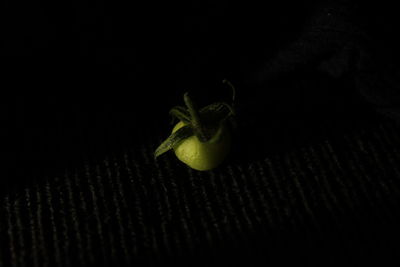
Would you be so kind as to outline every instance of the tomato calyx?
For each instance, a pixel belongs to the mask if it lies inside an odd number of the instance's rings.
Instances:
[[[231,124],[232,128],[236,128],[236,124],[233,118],[235,114],[234,108],[235,94],[235,88],[229,81],[225,80],[222,82],[229,85],[232,90],[232,104],[230,105],[225,102],[215,102],[200,109],[199,110],[187,91],[184,95],[185,106],[174,106],[169,112],[173,119],[172,124],[175,118],[183,122],[185,125],[170,135],[154,152],[154,157],[156,158],[169,150],[173,148],[185,139],[194,135],[195,135],[201,143],[214,143],[219,141],[222,133],[222,129],[228,120]]]

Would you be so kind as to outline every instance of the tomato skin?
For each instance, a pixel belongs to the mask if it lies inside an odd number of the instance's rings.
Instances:
[[[229,131],[226,126],[222,126],[222,132],[219,140],[214,143],[200,142],[195,135],[188,138],[182,141],[177,145],[173,148],[176,156],[179,160],[183,162],[193,169],[201,171],[205,171],[213,169],[222,163],[222,162],[226,157],[230,150],[231,142],[231,136]],[[173,133],[185,125],[182,121],[177,123],[171,132]]]

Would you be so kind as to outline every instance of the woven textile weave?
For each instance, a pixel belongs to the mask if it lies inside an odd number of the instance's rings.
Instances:
[[[399,237],[397,232],[400,182],[400,129],[398,125],[386,121],[365,129],[347,133],[335,139],[326,139],[314,144],[303,146],[246,163],[229,163],[214,171],[196,172],[179,164],[173,157],[165,157],[156,164],[152,160],[153,143],[146,143],[134,149],[68,170],[33,186],[22,188],[14,193],[2,196],[0,214],[0,266],[121,266],[136,262],[164,266],[168,262],[180,263],[187,266],[208,266],[213,263],[230,264],[236,263],[247,264],[274,262],[292,262],[333,266],[347,264],[356,266],[360,262],[382,263],[396,258],[398,248],[395,244]]]

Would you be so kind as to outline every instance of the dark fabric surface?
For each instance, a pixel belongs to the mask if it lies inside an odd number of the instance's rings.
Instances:
[[[398,266],[398,240],[400,173],[400,127],[392,123],[384,122],[308,145],[248,162],[242,159],[233,159],[215,171],[197,172],[182,166],[174,157],[163,157],[158,163],[154,163],[151,154],[157,140],[153,139],[123,153],[110,154],[102,160],[86,162],[32,186],[27,186],[15,193],[2,196],[0,214],[0,266],[122,266],[135,263],[164,266],[171,262],[184,266],[237,265],[242,266],[295,263],[301,266],[357,266],[367,263],[377,265]]]
[[[0,266],[120,266],[141,263],[164,266],[168,262],[185,265],[255,265],[257,261],[325,266],[358,265],[371,262],[383,266],[396,266],[400,179],[399,123],[400,92],[396,9],[389,5],[371,4],[358,1],[315,1],[236,4],[229,1],[177,4],[125,4],[108,1],[74,1],[67,3],[44,1],[36,2],[3,1],[1,5],[1,74],[3,91],[13,96],[1,98],[1,116],[5,171],[0,181]],[[237,87],[237,118],[239,126],[230,158],[219,168],[211,172],[197,173],[180,164],[170,153],[153,162],[152,152],[170,130],[168,108],[182,102],[182,93],[189,89],[200,105],[230,97],[228,88],[220,83],[226,77]]]

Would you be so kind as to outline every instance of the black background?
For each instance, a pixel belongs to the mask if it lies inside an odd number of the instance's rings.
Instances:
[[[52,165],[63,166],[82,152],[81,142],[91,142],[101,155],[102,144],[108,140],[120,139],[123,134],[129,139],[138,140],[155,129],[158,134],[168,126],[167,110],[173,105],[182,103],[182,93],[191,89],[200,105],[220,99],[229,99],[230,90],[220,82],[227,78],[237,86],[239,115],[250,131],[267,134],[274,128],[278,137],[282,135],[281,128],[296,128],[297,135],[309,136],[312,127],[328,120],[345,122],[355,114],[367,114],[374,106],[374,100],[382,95],[386,105],[397,92],[380,92],[381,89],[358,88],[355,83],[356,74],[353,70],[360,46],[372,61],[372,71],[393,72],[398,52],[395,34],[395,17],[392,7],[344,1],[308,1],[297,3],[286,1],[264,5],[260,3],[236,4],[224,1],[206,3],[190,2],[183,5],[171,4],[134,4],[105,2],[75,1],[63,4],[46,1],[24,3],[5,1],[2,5],[2,86],[4,94],[13,96],[3,98],[7,120],[11,117],[12,130],[7,138],[17,137],[11,151],[12,165],[19,165],[10,174],[27,171],[30,167],[42,170],[48,168],[47,162],[57,160]],[[368,100],[363,95],[363,91],[376,90]],[[267,128],[263,127],[265,122],[273,124]],[[83,141],[82,136],[90,136],[89,140]],[[289,140],[282,140],[282,146]]]

